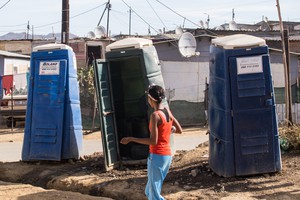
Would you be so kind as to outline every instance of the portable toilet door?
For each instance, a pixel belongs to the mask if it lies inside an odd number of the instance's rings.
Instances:
[[[276,149],[278,142],[277,120],[276,119],[274,94],[272,84],[269,57],[267,50],[265,53],[266,54],[240,57],[229,57],[229,69],[231,86],[231,90],[237,92],[232,92],[232,101],[233,121],[234,137],[235,151],[236,175],[244,175],[262,173],[274,172],[278,171],[276,163]]]
[[[116,138],[117,134],[115,134],[116,130],[116,125],[114,109],[112,101],[112,94],[109,74],[108,70],[108,63],[104,60],[96,60],[94,64],[95,83],[97,94],[98,103],[100,115],[100,119],[102,140],[103,151],[105,162],[105,166],[106,170],[119,166],[120,162],[119,148],[118,143],[118,138]]]

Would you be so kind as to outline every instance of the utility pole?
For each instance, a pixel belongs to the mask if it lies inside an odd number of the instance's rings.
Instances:
[[[68,46],[69,42],[69,0],[62,0],[62,24],[61,39],[61,43],[63,44],[67,44]]]
[[[129,13],[129,36],[131,36],[131,16],[132,10],[130,6]]]
[[[108,3],[107,1],[106,6],[103,12],[97,25],[98,26],[99,26],[104,15],[106,10],[107,10],[107,28],[106,35],[108,38],[109,34],[109,14],[111,7],[110,0],[108,0]]]
[[[210,18],[209,14],[205,13],[203,14],[207,15],[207,19],[205,25],[206,23],[207,30],[209,27]]]
[[[288,117],[287,117],[290,124],[293,125],[292,112],[292,100],[291,89],[290,72],[290,59],[289,52],[290,54],[289,41],[289,32],[286,28],[283,32],[283,38],[285,45],[285,57],[287,68],[287,88],[286,88],[288,96],[288,102],[289,108]]]
[[[288,32],[286,32],[286,37],[285,35],[285,31],[284,31],[280,8],[279,1],[280,0],[276,0],[277,4],[277,8],[278,12],[280,29],[281,35],[282,46],[283,56],[284,71],[285,77],[285,105],[286,103],[285,109],[286,113],[285,117],[287,122],[288,122],[288,126],[293,125],[291,103],[291,95],[290,76],[290,72],[288,62],[289,62],[288,59],[289,55],[286,54],[286,50],[289,48],[286,44],[286,39],[288,42]]]
[[[34,26],[32,24],[32,40],[34,40]]]
[[[111,7],[110,0],[108,0],[108,3],[106,4],[108,12],[107,13],[107,37],[109,37],[109,16]]]
[[[28,40],[29,39],[29,35],[30,25],[28,20],[26,35],[26,39]]]

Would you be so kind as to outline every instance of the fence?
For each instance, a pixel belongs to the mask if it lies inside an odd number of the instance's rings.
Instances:
[[[300,103],[295,103],[293,104],[292,105],[292,116],[293,122],[297,124],[300,123]],[[276,104],[276,109],[278,121],[280,123],[285,121],[285,104]]]

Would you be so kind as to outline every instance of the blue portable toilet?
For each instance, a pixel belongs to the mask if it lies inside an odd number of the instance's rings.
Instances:
[[[281,170],[281,160],[277,120],[275,109],[275,102],[271,74],[268,48],[264,40],[260,38],[248,35],[240,34],[228,36],[213,39],[210,49],[210,61],[208,117],[210,134],[209,137],[209,165],[216,174],[226,177],[247,175],[276,172]]]
[[[80,105],[79,94],[79,87],[77,79],[77,71],[75,55],[71,47],[63,44],[50,44],[39,46],[34,48],[31,57],[30,77],[28,91],[28,102],[26,115],[24,139],[23,143],[22,156],[22,161],[43,160],[53,160],[58,161],[64,159],[79,159],[82,149],[82,125]]]

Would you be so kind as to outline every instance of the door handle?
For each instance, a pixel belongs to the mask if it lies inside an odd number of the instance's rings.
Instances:
[[[266,99],[265,102],[265,106],[272,106],[273,104],[273,103],[272,99]]]

